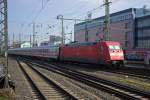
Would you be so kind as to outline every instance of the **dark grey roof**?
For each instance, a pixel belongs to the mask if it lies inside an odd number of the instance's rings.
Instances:
[[[127,9],[117,12],[110,14],[110,17],[118,15],[124,13],[129,12],[133,12],[131,11],[136,10],[136,8],[131,8]],[[93,21],[97,20],[104,19],[105,16],[101,16],[103,17],[99,17],[92,20]],[[82,23],[75,24],[75,26],[82,25],[86,23],[87,22],[80,22]]]
[[[79,43],[78,42],[74,43],[66,44],[65,46],[73,47],[82,46],[87,46],[94,45],[98,42],[83,42]]]

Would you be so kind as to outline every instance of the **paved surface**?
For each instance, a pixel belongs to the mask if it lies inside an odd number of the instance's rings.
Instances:
[[[15,59],[9,58],[9,65],[8,70],[12,80],[15,82],[15,88],[16,100],[33,100],[30,98],[32,98],[29,84],[26,79],[22,73],[22,72],[19,66],[18,67],[18,63],[14,60]]]

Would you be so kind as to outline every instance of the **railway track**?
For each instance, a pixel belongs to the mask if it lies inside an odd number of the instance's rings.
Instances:
[[[149,73],[150,73],[150,72],[148,69],[146,72],[142,71],[140,74],[139,70],[136,74],[135,70],[137,70],[132,68],[126,69],[127,68],[117,69],[113,69],[113,70],[110,68],[106,68],[108,67],[102,68],[100,70],[99,66],[95,66],[95,68],[98,68],[98,70],[111,73],[115,73],[115,74],[127,76],[132,77],[139,78],[147,80],[150,80],[150,75],[145,73]],[[74,64],[74,62],[73,65],[76,65],[74,67],[77,69],[84,68],[88,68],[92,70],[93,70],[93,66],[92,69],[90,68],[92,67],[88,67],[92,65],[85,65],[77,63]],[[67,65],[64,63],[60,63],[60,65],[65,65],[65,66]],[[69,63],[66,64],[69,65],[68,69],[70,66],[71,64],[72,66],[72,63],[67,64]],[[73,67],[72,69],[74,69]]]
[[[41,67],[54,72],[70,78],[81,82],[95,88],[99,90],[103,90],[104,91],[112,94],[123,99],[137,100],[146,99],[144,100],[149,100],[150,96],[150,93],[143,91],[133,88],[129,87],[125,85],[120,85],[122,84],[115,83],[111,81],[102,79],[91,75],[86,74],[70,69],[67,68],[63,66],[59,66],[58,64],[58,66],[46,63],[36,62],[37,63],[30,61],[27,62],[31,64],[31,65],[35,65],[39,67]],[[46,66],[48,67],[45,67]]]
[[[61,87],[51,80],[50,80],[37,70],[31,66],[29,68],[28,64],[27,64],[23,62],[18,61],[19,64],[26,77],[29,81],[32,87],[32,91],[33,99],[44,100],[77,100],[76,98],[66,91],[61,88]]]
[[[130,73],[119,71],[109,71],[109,72],[118,74],[122,75],[129,76],[137,78],[145,79],[146,80],[150,80],[150,76],[146,76],[139,74]]]
[[[131,67],[132,68],[126,67],[121,67],[118,69],[119,68],[115,69],[116,68],[111,69],[109,66],[109,68],[105,66],[101,66],[101,67],[100,69],[99,65],[95,65],[87,64],[79,63],[75,62],[77,63],[71,62],[58,62],[60,63],[56,62],[53,62],[51,63],[56,65],[56,64],[67,66],[65,67],[69,66],[68,68],[73,65],[75,67],[71,68],[74,70],[74,68],[76,69],[87,68],[93,70],[93,67],[98,70],[107,72],[114,73],[120,75],[118,74],[122,75],[132,77],[144,79],[149,81],[150,79],[150,73],[149,75],[150,71],[150,70],[146,69],[133,68]],[[38,59],[34,59],[35,61]],[[91,67],[92,65],[92,69]]]

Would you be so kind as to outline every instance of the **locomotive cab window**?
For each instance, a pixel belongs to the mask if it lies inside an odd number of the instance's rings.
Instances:
[[[120,50],[122,48],[118,45],[109,45],[109,49],[114,50]]]
[[[117,50],[120,50],[121,49],[120,46],[117,45],[113,47]]]
[[[109,45],[109,49],[113,50],[114,48],[114,46],[113,45]]]

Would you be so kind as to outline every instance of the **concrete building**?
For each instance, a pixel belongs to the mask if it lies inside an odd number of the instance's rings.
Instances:
[[[61,37],[59,36],[50,35],[49,42],[54,44],[56,42],[61,41]]]
[[[58,44],[60,44],[61,38],[62,37],[58,36],[50,35],[49,40],[50,41],[44,41],[40,43],[40,46],[48,46]]]
[[[24,48],[28,48],[32,47],[32,44],[29,42],[25,42],[21,43],[21,46],[19,47]]]
[[[143,8],[131,8],[122,11],[111,14],[110,15],[110,23],[111,21],[110,30],[110,34],[111,40],[115,41],[119,41],[124,49],[131,49],[135,48],[136,45],[134,44],[137,44],[137,41],[135,41],[136,33],[135,31],[137,30],[135,24],[136,23],[135,21],[137,17],[139,21],[141,16],[144,16],[149,15],[150,11],[149,9]],[[97,18],[87,22],[83,22],[81,23],[75,24],[74,29],[75,36],[75,41],[81,42],[85,42],[86,41],[86,37],[88,38],[87,41],[98,41],[103,39],[104,31],[104,16]]]
[[[40,46],[47,46],[54,45],[54,43],[50,43],[50,41],[44,41],[40,43]]]
[[[21,44],[19,42],[15,42],[12,44],[12,48],[20,48]]]

